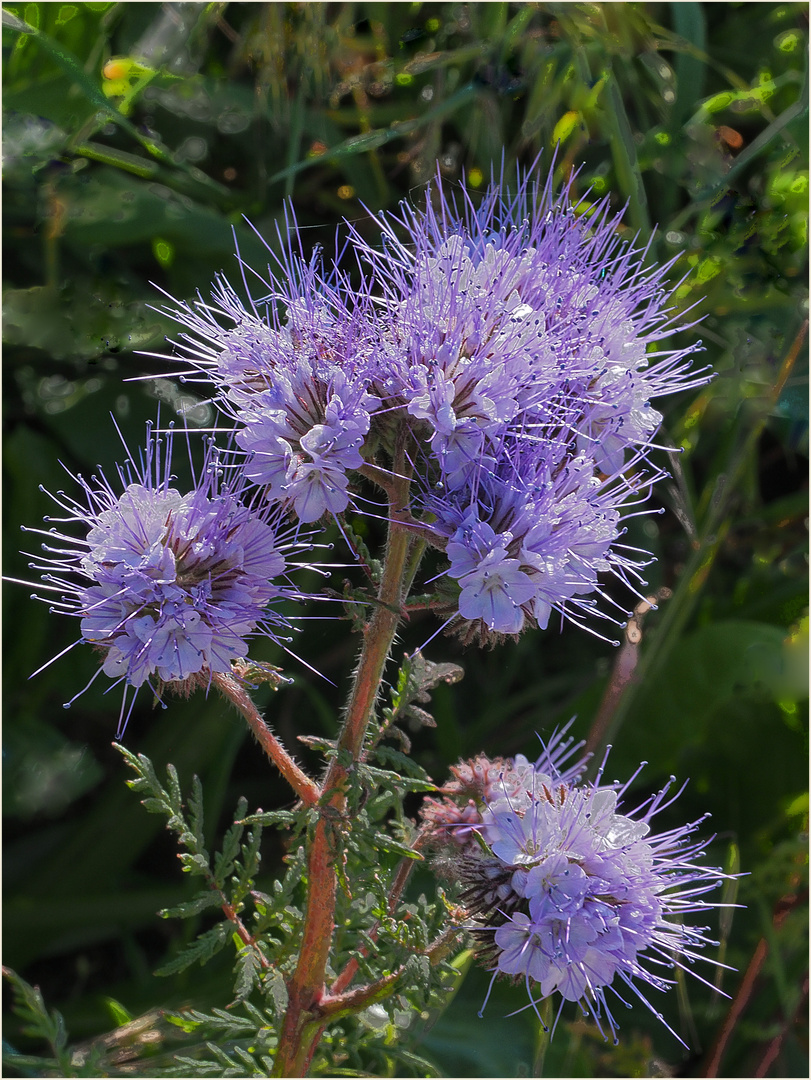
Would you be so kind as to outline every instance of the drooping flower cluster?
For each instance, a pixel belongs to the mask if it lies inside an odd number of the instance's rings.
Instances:
[[[602,784],[602,768],[594,784],[579,780],[585,761],[559,768],[578,747],[553,742],[533,766],[523,758],[489,763],[482,757],[456,770],[457,782],[445,787],[445,802],[430,805],[426,817],[440,841],[445,830],[445,872],[462,883],[461,899],[469,915],[469,926],[493,975],[524,980],[532,1008],[557,991],[563,1003],[576,1002],[616,1039],[618,1026],[606,993],[610,990],[621,1003],[629,991],[662,1019],[636,982],[664,991],[674,982],[649,968],[690,970],[702,947],[710,943],[705,929],[684,924],[684,916],[717,906],[700,898],[721,883],[722,871],[696,863],[709,842],[691,840],[700,820],[654,835],[651,820],[680,795],[667,797],[673,781],[633,810],[620,809],[628,784]],[[466,781],[476,790],[475,801],[464,803]]]
[[[57,609],[80,618],[81,639],[103,651],[102,672],[136,689],[147,682],[158,696],[164,683],[187,689],[196,684],[207,686],[213,674],[231,671],[231,662],[246,655],[248,638],[259,630],[273,638],[290,623],[271,605],[296,594],[284,577],[294,540],[279,530],[279,513],[245,502],[246,485],[238,472],[220,468],[210,445],[200,479],[186,495],[173,486],[171,432],[165,445],[149,432],[145,456],[138,465],[132,458],[118,470],[121,492],[101,472],[89,482],[80,476],[75,477],[85,497],[82,503],[60,492],[52,498],[69,514],[59,522],[77,522],[88,529],[80,538],[51,529],[40,561],[31,565],[42,572],[46,588],[61,594]],[[119,733],[126,724],[124,695]]]
[[[662,347],[678,325],[665,279],[671,266],[646,267],[647,250],[624,240],[608,202],[574,201],[571,178],[557,196],[550,179],[538,187],[532,167],[509,197],[503,176],[476,208],[465,193],[457,204],[441,180],[427,192],[426,208],[378,215],[379,243],[348,224],[361,282],[350,287],[335,268],[324,278],[318,254],[308,263],[294,251],[295,231],[277,272],[270,271],[263,298],[246,307],[224,279],[217,280],[212,303],[183,304],[165,309],[185,328],[178,341],[189,363],[216,383],[219,405],[237,424],[236,442],[247,453],[246,474],[305,523],[365,506],[355,499],[360,472],[386,489],[385,475],[413,476],[408,506],[397,515],[447,556],[446,579],[455,599],[452,620],[464,635],[485,638],[521,632],[528,625],[546,626],[553,610],[575,619],[597,612],[598,576],[609,571],[637,590],[646,556],[621,548],[626,508],[643,501],[661,472],[646,460],[661,419],[651,400],[706,381],[706,372],[690,370],[695,344],[681,350]]]

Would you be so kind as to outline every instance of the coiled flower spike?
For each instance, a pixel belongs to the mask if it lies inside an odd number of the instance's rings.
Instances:
[[[691,839],[704,818],[656,834],[652,828],[653,819],[676,800],[683,789],[670,796],[673,777],[661,790],[630,811],[622,808],[622,798],[639,771],[625,784],[603,784],[604,761],[594,783],[580,779],[585,760],[560,768],[577,747],[566,745],[567,753],[545,751],[533,767],[523,758],[489,763],[481,756],[475,763],[474,775],[489,779],[478,787],[483,797],[462,807],[465,791],[448,784],[446,799],[430,804],[426,816],[442,852],[441,871],[461,884],[461,896],[481,958],[492,973],[491,986],[498,977],[524,981],[532,1009],[555,993],[561,997],[556,1022],[566,1001],[578,1002],[583,1015],[591,1015],[602,1032],[617,1041],[618,1024],[610,997],[629,1007],[626,995],[641,1001],[679,1039],[650,1000],[647,990],[666,991],[675,981],[667,972],[679,968],[706,982],[693,967],[711,941],[706,927],[690,925],[688,916],[722,906],[702,898],[726,877],[720,869],[699,863],[710,841]],[[472,830],[479,834],[478,844],[469,837]]]

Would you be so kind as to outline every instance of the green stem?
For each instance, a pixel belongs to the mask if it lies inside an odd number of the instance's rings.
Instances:
[[[345,719],[322,789],[321,815],[315,826],[308,854],[308,895],[300,953],[296,969],[288,983],[289,1006],[281,1030],[272,1077],[294,1077],[305,1076],[324,1026],[319,1007],[326,995],[326,971],[332,941],[337,887],[335,861],[340,855],[339,831],[346,814],[348,783],[352,767],[361,759],[367,729],[373,714],[388,656],[402,615],[403,587],[410,544],[409,529],[403,524],[410,482],[403,474],[404,455],[399,455],[389,493],[390,525],[381,582],[374,611],[364,630],[364,641]]]

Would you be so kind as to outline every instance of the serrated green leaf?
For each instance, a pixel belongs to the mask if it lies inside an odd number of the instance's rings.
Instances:
[[[172,763],[167,764],[168,786],[167,791],[170,803],[174,812],[179,815],[182,811],[182,793],[176,768]]]
[[[195,876],[203,875],[208,876],[210,873],[209,861],[200,853],[191,853],[181,853],[179,857],[182,865],[185,872],[191,873]]]
[[[198,937],[195,941],[188,945],[180,954],[167,964],[158,969],[155,974],[161,976],[167,976],[183,971],[195,963],[203,964],[221,950],[228,940],[230,935],[230,925],[227,921],[218,924]]]
[[[207,891],[190,900],[171,908],[160,910],[159,915],[163,918],[186,918],[194,916],[213,907],[221,906],[223,898],[213,891]]]
[[[427,777],[405,777],[398,773],[390,770],[380,769],[373,766],[363,765],[362,772],[376,781],[378,786],[387,788],[393,791],[399,791],[425,792],[438,790],[436,784]]]
[[[210,1013],[205,1013],[198,1010],[190,1010],[187,1015],[196,1022],[233,1035],[240,1035],[248,1033],[254,1030],[256,1025],[249,1019],[236,1012],[214,1007]]]
[[[46,1041],[50,1046],[59,1066],[67,1076],[76,1074],[70,1067],[70,1056],[65,1050],[67,1043],[67,1035],[63,1017],[58,1011],[47,1009],[41,992],[38,987],[30,985],[15,972],[9,968],[3,967],[3,976],[11,984],[14,998],[13,1011],[23,1022],[23,1032],[28,1036]]]
[[[277,1018],[281,1018],[287,1009],[289,998],[284,978],[278,971],[271,971],[265,977],[262,988],[264,996],[271,1006]]]
[[[114,742],[112,745],[124,758],[127,764],[137,772],[141,772],[140,764],[136,755],[130,751],[120,742]]]
[[[166,799],[166,794],[158,779],[156,771],[152,763],[149,758],[142,754],[137,754],[137,767],[140,774],[156,796]]]
[[[234,863],[240,851],[241,838],[245,828],[237,821],[233,824],[224,837],[222,850],[215,855],[214,864],[214,876],[218,884],[222,885],[234,869]],[[240,805],[237,809],[236,818],[244,817],[245,807],[245,800],[240,800]]]
[[[138,779],[126,781],[126,786],[131,790],[135,792],[139,792],[145,789],[149,789],[149,786],[144,778],[136,778]]]
[[[202,785],[198,776],[194,775],[192,782],[192,790],[188,800],[189,825],[200,849],[205,849],[204,828],[204,802]]]
[[[236,968],[237,975],[234,989],[235,999],[241,1001],[246,998],[259,983],[262,971],[262,958],[258,948],[254,946],[247,946],[242,949],[237,961]]]
[[[395,765],[396,775],[405,774],[420,780],[429,781],[427,773],[415,762],[405,754],[387,745],[381,745],[375,748],[374,756],[378,761]]]
[[[232,904],[239,905],[253,886],[254,878],[258,872],[261,862],[260,846],[262,827],[258,827],[249,833],[248,842],[243,845],[241,863],[236,863],[236,884],[233,891]]]

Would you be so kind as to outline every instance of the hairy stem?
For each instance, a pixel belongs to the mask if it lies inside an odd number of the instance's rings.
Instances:
[[[321,793],[314,781],[307,776],[268,728],[246,690],[231,676],[221,673],[212,673],[212,681],[226,699],[232,703],[243,716],[265,752],[304,803],[311,806],[317,803]]]
[[[340,856],[340,831],[345,821],[348,783],[352,768],[361,759],[366,732],[373,713],[389,654],[402,615],[403,587],[410,544],[409,529],[402,524],[410,480],[402,474],[402,459],[389,488],[390,525],[382,577],[375,609],[363,632],[363,645],[343,726],[322,787],[321,815],[313,831],[308,857],[308,896],[302,941],[297,967],[288,984],[289,1005],[282,1028],[272,1075],[278,1077],[305,1076],[324,1026],[319,1022],[320,1004],[326,995],[326,970],[333,936],[337,883],[335,860]]]
[[[345,993],[336,994],[332,993],[324,998],[320,1006],[320,1011],[323,1016],[341,1016],[356,1013],[390,996],[395,991],[398,982],[406,972],[407,964],[401,964],[395,971],[370,984]],[[457,938],[458,930],[454,925],[441,932],[420,955],[426,956],[433,965],[445,957]]]

